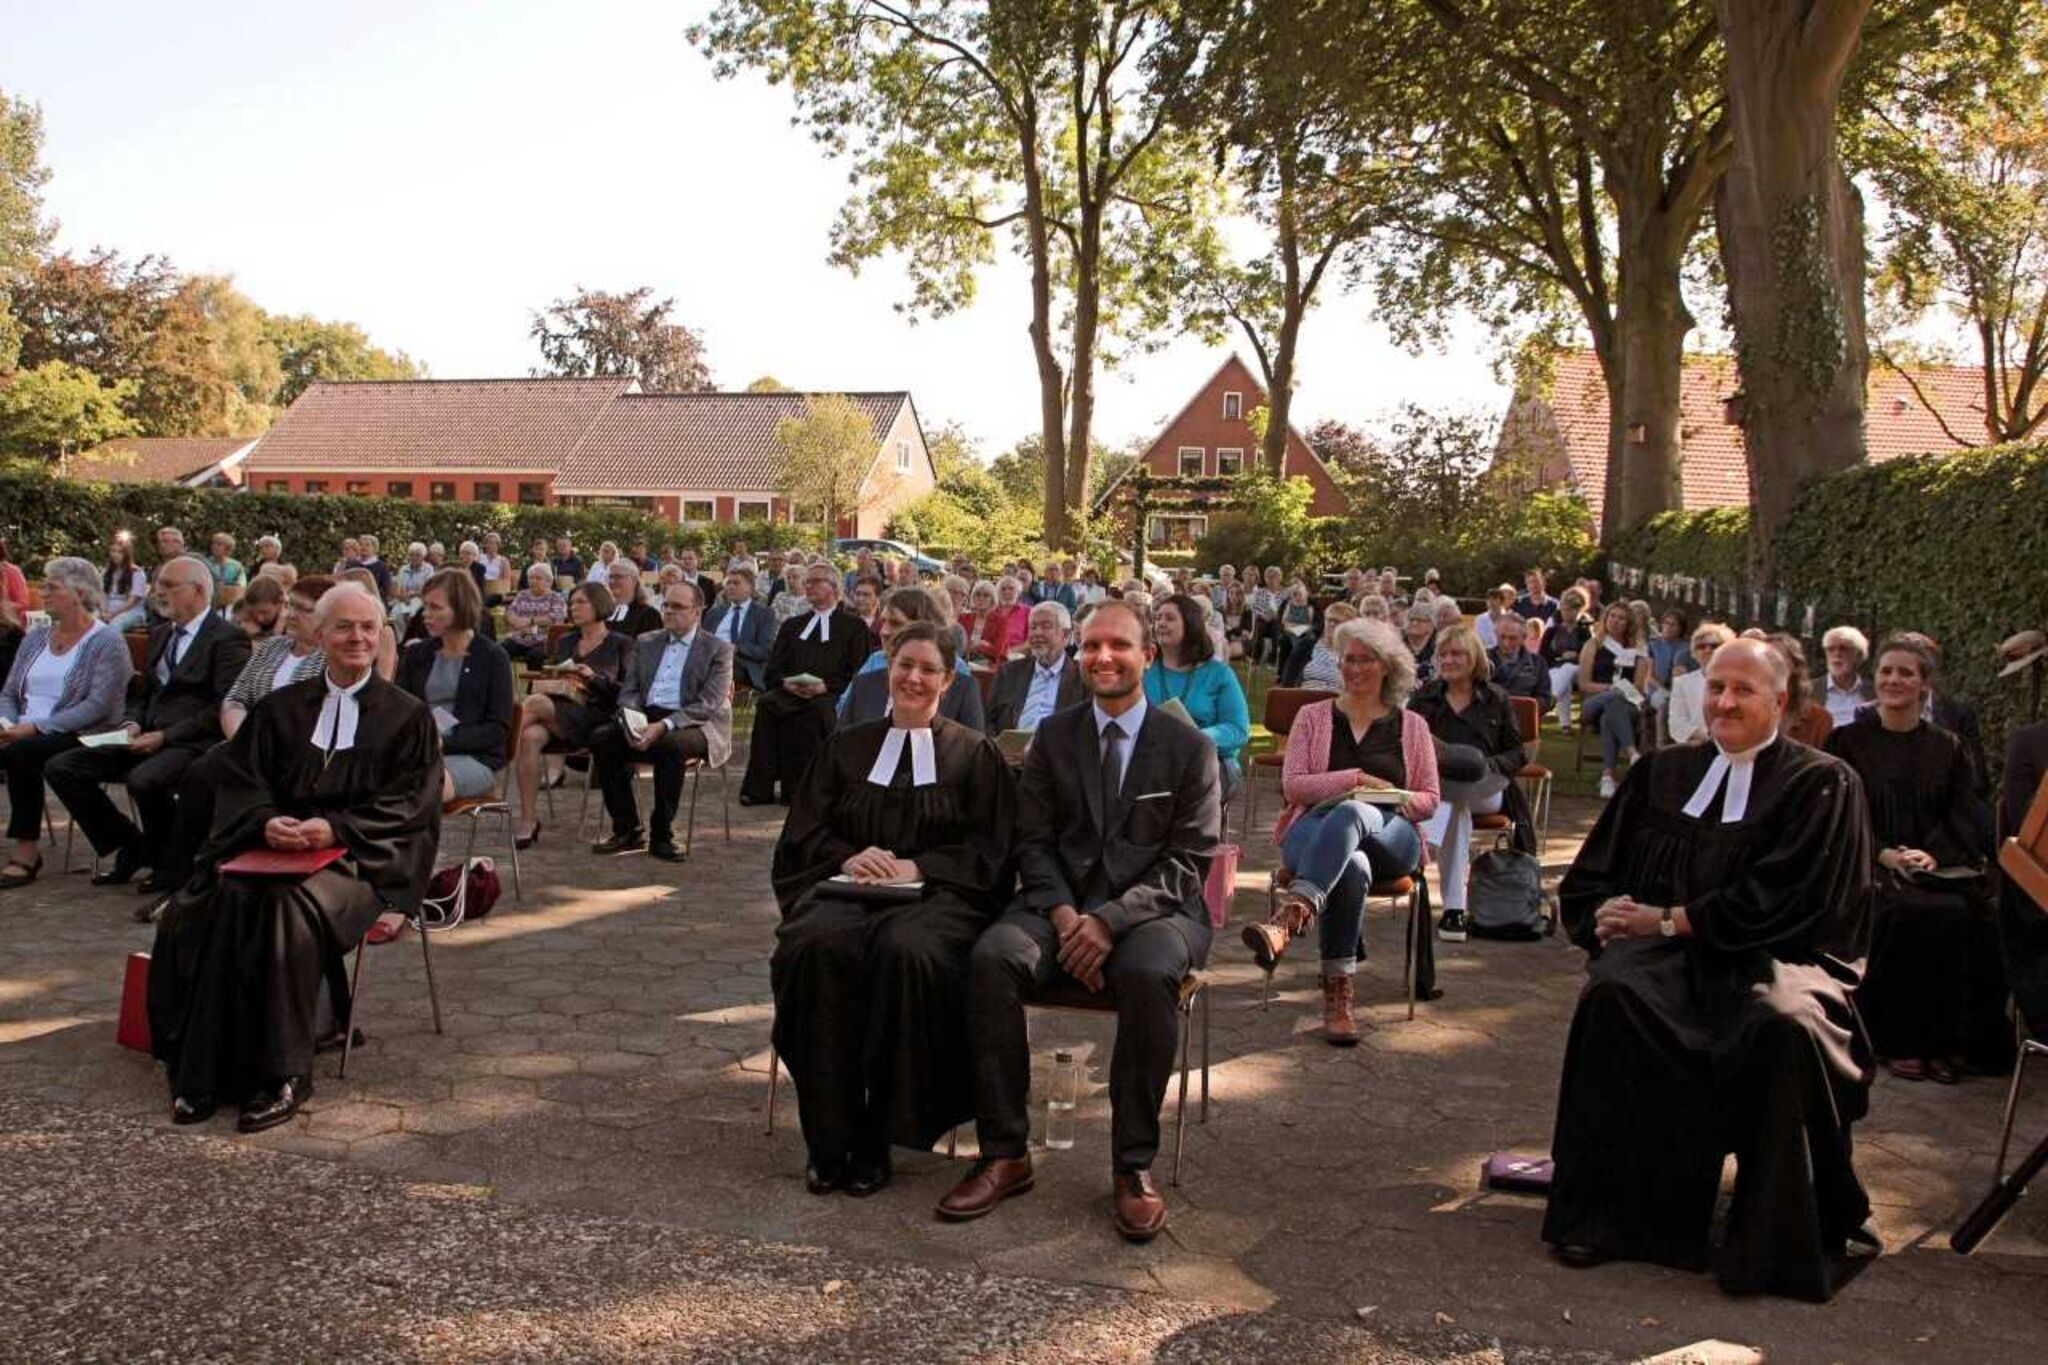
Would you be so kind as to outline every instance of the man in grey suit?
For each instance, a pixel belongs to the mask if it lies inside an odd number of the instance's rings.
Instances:
[[[740,568],[727,571],[720,600],[704,617],[703,627],[715,637],[730,644],[734,652],[736,670],[756,693],[766,691],[765,668],[779,625],[772,610],[756,601],[754,574],[749,569]]]
[[[1159,1111],[1175,1061],[1179,988],[1185,975],[1204,961],[1212,938],[1203,894],[1209,863],[1222,831],[1215,747],[1199,730],[1146,704],[1141,678],[1154,653],[1148,623],[1132,605],[1112,599],[1098,605],[1084,626],[1079,667],[1094,702],[1054,714],[1040,725],[1021,772],[1017,832],[1021,894],[978,941],[970,959],[970,1022],[981,1159],[937,1206],[940,1217],[957,1222],[982,1216],[1004,1199],[1031,1189],[1033,1175],[1027,1148],[1030,1059],[1023,1006],[1032,993],[1054,984],[1108,992],[1117,1008],[1117,1037],[1110,1068],[1114,1225],[1129,1241],[1148,1242],[1165,1227],[1168,1211],[1148,1172],[1159,1146]]]
[[[1066,652],[1073,622],[1066,606],[1049,600],[1035,605],[1028,614],[1027,657],[1003,663],[995,675],[986,712],[986,731],[993,736],[1008,730],[1034,730],[1052,714],[1078,704],[1088,696],[1078,665]]]
[[[594,854],[615,854],[644,851],[654,858],[679,864],[688,856],[674,844],[672,825],[680,799],[686,760],[696,759],[714,767],[729,759],[733,648],[700,627],[704,601],[694,582],[687,580],[667,586],[662,601],[663,629],[637,639],[632,671],[620,693],[620,707],[643,711],[649,723],[636,739],[621,719],[597,729],[592,738],[592,759],[613,829],[612,836],[593,845]],[[649,830],[643,834],[633,790],[633,765],[642,761],[653,763],[654,805]]]

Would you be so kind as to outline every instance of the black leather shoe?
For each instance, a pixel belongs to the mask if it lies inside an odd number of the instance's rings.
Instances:
[[[217,1103],[210,1098],[189,1098],[181,1096],[174,1098],[171,1117],[174,1124],[187,1125],[201,1123],[214,1116],[217,1111]]]
[[[839,1189],[842,1183],[843,1171],[839,1165],[821,1162],[814,1158],[807,1162],[805,1173],[805,1187],[810,1194],[821,1196],[831,1194]]]
[[[526,836],[515,836],[514,847],[521,852],[531,848],[538,842],[542,829],[542,823],[537,820],[532,833]]]
[[[125,885],[131,882],[144,867],[139,849],[128,845],[117,851],[111,865],[104,870],[96,873],[90,879],[92,885],[97,886]]]
[[[648,848],[649,857],[669,863],[681,864],[688,861],[688,854],[672,844],[653,844]]]
[[[1573,1244],[1555,1244],[1552,1249],[1555,1257],[1560,1263],[1573,1268],[1591,1268],[1603,1264],[1608,1258],[1605,1254],[1591,1247]]]
[[[153,870],[136,882],[135,887],[137,894],[161,896],[168,895],[176,890],[177,886],[164,873]]]
[[[287,1122],[296,1114],[313,1092],[310,1077],[286,1077],[274,1089],[260,1091],[244,1104],[236,1126],[243,1133],[260,1132]]]
[[[158,899],[144,902],[133,911],[133,917],[136,922],[142,924],[153,924],[159,921],[170,902],[170,897],[166,896]]]
[[[750,807],[767,804],[772,804],[772,798],[761,798],[743,792],[737,796],[737,803],[744,807]]]
[[[646,849],[646,841],[643,835],[622,836],[615,834],[591,845],[591,852],[596,855],[605,856],[638,852]]]
[[[861,1198],[872,1196],[888,1186],[892,1177],[891,1164],[885,1159],[878,1162],[849,1157],[841,1187],[850,1197]]]

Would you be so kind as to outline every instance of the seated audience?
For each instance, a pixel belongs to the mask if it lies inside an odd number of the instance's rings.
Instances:
[[[615,541],[606,540],[601,542],[595,559],[588,567],[582,581],[603,585],[608,583],[612,565],[622,563],[620,548]]]
[[[397,678],[399,635],[388,619],[379,639],[374,667],[379,677],[392,681]],[[376,591],[374,576],[365,568],[358,566],[334,575],[337,583],[352,582],[374,595]],[[414,638],[412,631],[425,632],[420,613],[415,612],[408,623],[408,638]]]
[[[1959,697],[1935,691],[1930,685],[1923,708],[1923,717],[1955,734],[1961,741],[1972,768],[1972,787],[1981,799],[1989,800],[1989,775],[1979,720],[1973,708]],[[1897,634],[1919,641],[1929,653],[1939,673],[1942,655],[1940,644],[1924,633],[1908,631]]]
[[[778,624],[811,610],[804,588],[806,564],[798,558],[785,566],[781,583],[771,600],[771,607]]]
[[[1211,937],[1203,886],[1223,826],[1212,743],[1147,703],[1141,681],[1152,651],[1145,619],[1121,601],[1096,605],[1083,625],[1079,664],[1094,702],[1056,713],[1039,726],[1019,778],[1015,845],[1021,893],[976,942],[970,959],[968,1016],[980,1158],[938,1204],[938,1216],[953,1222],[974,1219],[1033,1186],[1029,1133],[1030,1050],[1024,1007],[1031,995],[1055,984],[1106,993],[1117,1007],[1117,1035],[1109,1066],[1114,1227],[1127,1240],[1149,1242],[1167,1225],[1167,1207],[1149,1174],[1160,1144],[1159,1109],[1175,1065],[1180,983],[1206,959]]]
[[[168,1067],[174,1124],[201,1123],[223,1104],[240,1106],[239,1129],[251,1133],[286,1123],[310,1097],[313,1051],[349,1030],[346,956],[383,911],[415,912],[436,858],[442,779],[433,722],[424,705],[375,675],[374,662],[385,610],[371,592],[351,583],[331,588],[317,606],[318,633],[326,657],[322,676],[276,690],[259,704],[228,747],[211,836],[193,863],[196,872],[164,908],[151,958],[148,1000],[153,1052]],[[304,876],[246,876],[220,872],[220,864],[260,848],[291,856],[339,848],[343,856]],[[323,996],[333,1007],[331,1029],[319,1016]]]
[[[1365,594],[1357,600],[1358,616],[1362,619],[1391,622],[1392,618],[1392,610],[1388,599],[1374,590]]]
[[[512,564],[502,551],[502,538],[498,532],[486,532],[482,539],[478,563],[483,579],[484,600],[487,611],[498,607],[510,591],[513,580]]]
[[[1823,635],[1822,646],[1827,670],[1822,699],[1836,729],[1846,727],[1854,720],[1859,710],[1875,701],[1875,692],[1869,681],[1862,676],[1862,668],[1869,658],[1868,638],[1856,627],[1844,625],[1831,628]]]
[[[1336,632],[1346,622],[1358,618],[1359,611],[1347,601],[1336,601],[1325,608],[1322,634],[1315,644],[1297,682],[1298,686],[1319,691],[1338,692],[1342,690],[1342,677],[1335,640]]]
[[[813,1194],[871,1195],[890,1181],[892,1144],[923,1152],[973,1112],[974,1059],[968,1048],[968,960],[978,938],[1009,898],[1016,793],[997,748],[978,731],[939,715],[940,700],[958,680],[949,634],[928,621],[905,623],[889,639],[888,718],[853,724],[829,736],[800,788],[775,849],[774,886],[784,916],[771,964],[775,1044],[795,1083],[807,1151],[806,1186]],[[867,899],[887,883],[916,882],[887,902]]]
[[[887,646],[896,631],[913,622],[923,621],[946,630],[945,609],[936,592],[920,587],[897,587],[887,593],[877,624],[878,647],[870,654],[840,697],[837,709],[841,724],[882,719],[889,705]],[[980,686],[964,658],[955,653],[955,679],[939,706],[939,714],[951,721],[981,730],[984,720]]]
[[[699,601],[707,607],[716,597],[720,589],[720,582],[701,571],[699,552],[693,548],[684,548],[679,552],[676,562],[686,580],[699,589]]]
[[[1602,799],[1613,797],[1618,785],[1617,774],[1622,764],[1637,762],[1636,728],[1649,687],[1651,665],[1640,634],[1637,618],[1624,602],[1611,603],[1579,655],[1578,688],[1584,697],[1583,718],[1588,725],[1598,725],[1602,752],[1602,772],[1598,792]]]
[[[701,628],[704,601],[692,580],[687,578],[662,590],[664,629],[638,637],[619,697],[619,711],[613,721],[599,726],[591,738],[594,767],[612,826],[612,835],[592,846],[593,853],[611,855],[643,851],[662,862],[681,863],[688,855],[675,845],[673,827],[688,761],[715,767],[727,762],[731,749],[732,648]],[[643,829],[633,789],[634,767],[643,760],[653,766],[654,798],[650,824]],[[645,715],[646,725],[636,735],[624,714],[627,708]],[[828,568],[825,577],[836,589],[837,575]]]
[[[1289,589],[1286,605],[1282,608],[1276,645],[1278,653],[1277,683],[1282,686],[1298,686],[1301,669],[1305,667],[1319,637],[1315,607],[1310,600],[1307,585],[1297,580]],[[1219,646],[1215,653],[1223,653]]]
[[[1539,713],[1551,709],[1550,671],[1540,656],[1530,645],[1530,629],[1522,618],[1512,614],[1500,621],[1496,628],[1497,645],[1488,652],[1493,682],[1513,697],[1525,697],[1537,702]]]
[[[1990,880],[1986,872],[1994,841],[1990,810],[1974,792],[1973,775],[1959,738],[1922,717],[1924,698],[1937,682],[1933,653],[1911,637],[1895,636],[1882,642],[1876,653],[1876,703],[1828,737],[1826,749],[1860,776],[1876,847],[1869,961],[1856,1001],[1875,1051],[1902,1080],[1954,1083],[1966,1065],[2010,1063],[2012,1046]]]
[[[754,571],[743,567],[726,569],[723,595],[704,618],[704,627],[717,638],[733,646],[736,678],[756,693],[766,690],[766,664],[779,624],[772,611],[757,602]]]
[[[278,576],[264,576],[248,583],[241,596],[232,609],[231,619],[254,644],[276,638],[280,629],[287,596],[287,586]]]
[[[1717,622],[1704,622],[1692,632],[1691,650],[1695,668],[1674,678],[1668,715],[1668,726],[1671,739],[1676,743],[1687,743],[1708,738],[1706,707],[1706,668],[1719,647],[1735,638],[1735,633],[1727,625]]]
[[[839,574],[829,563],[808,566],[804,580],[809,610],[782,623],[764,673],[768,687],[757,702],[747,768],[740,795],[741,804],[767,804],[779,799],[788,800],[820,744],[837,722],[837,701],[871,651],[872,637],[866,624],[839,604]]]
[[[619,556],[609,564],[601,584],[606,590],[608,609],[605,620],[610,628],[632,640],[642,634],[662,628],[661,612],[644,600],[643,587],[637,567],[629,560]],[[599,586],[599,580],[591,580],[592,586]]]
[[[1537,645],[1538,652],[1550,672],[1550,689],[1556,704],[1557,719],[1562,733],[1571,734],[1574,728],[1573,707],[1582,654],[1591,637],[1591,626],[1586,614],[1587,597],[1582,589],[1574,586],[1557,599],[1558,615],[1544,630]]]
[[[1201,605],[1186,593],[1175,593],[1158,602],[1151,613],[1156,656],[1144,673],[1143,686],[1148,703],[1159,707],[1176,701],[1216,748],[1220,771],[1219,798],[1226,810],[1240,783],[1239,757],[1250,736],[1250,720],[1243,688],[1229,665],[1216,657],[1213,638],[1206,632]]]
[[[1538,629],[1545,629],[1560,618],[1563,608],[1561,601],[1547,596],[1547,576],[1541,568],[1530,568],[1525,575],[1525,592],[1514,602],[1514,613],[1523,620],[1541,623]]]
[[[1427,681],[1434,673],[1434,640],[1437,627],[1437,614],[1432,597],[1424,597],[1419,589],[1417,597],[1402,614],[1403,642],[1415,663],[1417,681]]]
[[[251,577],[257,576],[273,566],[288,569],[293,567],[282,562],[282,541],[275,535],[266,534],[256,539],[257,559],[251,567]],[[297,578],[295,569],[292,577]]]
[[[0,773],[4,773],[10,809],[8,835],[12,845],[0,874],[0,889],[24,885],[39,876],[43,861],[40,849],[45,808],[45,770],[54,759],[77,749],[79,735],[112,728],[121,722],[126,692],[133,672],[131,656],[121,633],[101,620],[101,577],[86,560],[68,556],[51,559],[44,567],[42,598],[50,622],[25,632],[0,689]]]
[[[101,576],[101,594],[100,619],[117,631],[139,630],[145,628],[149,583],[148,574],[135,563],[132,538],[124,532],[116,535],[109,548],[108,562]]]
[[[231,606],[239,600],[248,582],[246,568],[232,556],[237,542],[233,536],[224,532],[217,532],[210,537],[210,552],[205,564],[214,580],[214,606]]]
[[[1288,592],[1284,585],[1284,570],[1277,564],[1266,567],[1263,577],[1249,595],[1249,610],[1251,618],[1251,661],[1254,668],[1269,655],[1277,667],[1280,654],[1280,617],[1288,603]]]
[[[1476,619],[1473,626],[1483,649],[1490,652],[1498,646],[1498,627],[1501,622],[1514,615],[1515,591],[1511,585],[1501,584],[1486,594],[1486,608]]]
[[[1648,650],[1651,663],[1651,684],[1647,696],[1656,723],[1662,728],[1669,709],[1671,689],[1676,679],[1692,667],[1690,626],[1684,614],[1676,609],[1668,609],[1656,619],[1657,631],[1648,639]]]
[[[357,544],[360,555],[360,566],[371,575],[380,602],[388,602],[391,594],[392,577],[390,567],[381,557],[381,546],[378,536],[368,534],[357,537]]]
[[[436,574],[423,590],[420,617],[427,637],[407,645],[400,655],[397,681],[402,690],[425,702],[442,741],[443,803],[489,796],[509,758],[509,745],[516,716],[511,662],[503,650],[477,629],[483,614],[480,592],[468,571],[451,567]]]
[[[1590,954],[1589,978],[1569,1034],[1552,1151],[1556,1167],[1542,1234],[1568,1266],[1629,1258],[1694,1271],[1716,1268],[1724,1290],[1826,1300],[1846,1278],[1848,1245],[1871,1210],[1852,1164],[1849,1125],[1866,1114],[1872,1066],[1852,1004],[1865,950],[1872,850],[1859,779],[1840,761],[1777,737],[1787,678],[1783,657],[1762,644],[1736,640],[1719,648],[1707,670],[1712,743],[1667,747],[1631,769],[1618,797],[1607,805],[1559,889],[1571,939]],[[1735,1191],[1719,1245],[1711,1235],[1727,1155],[1735,1154]]]
[[[1341,627],[1336,637],[1345,690],[1301,709],[1289,734],[1281,787],[1286,804],[1272,836],[1292,877],[1271,920],[1246,926],[1242,936],[1260,967],[1271,972],[1292,940],[1318,921],[1324,1037],[1332,1046],[1355,1047],[1359,1036],[1353,1009],[1352,977],[1364,950],[1362,931],[1367,894],[1374,883],[1422,873],[1423,849],[1417,827],[1435,814],[1441,799],[1435,747],[1427,720],[1405,705],[1416,683],[1413,656],[1389,624],[1360,619]],[[1416,955],[1416,992],[1426,998],[1435,993],[1433,962],[1425,935]],[[1374,800],[1374,792],[1408,793],[1396,806]]]
[[[427,561],[427,546],[415,540],[407,546],[406,559],[394,575],[391,614],[395,622],[408,617],[418,609],[419,594],[435,570]]]
[[[1474,815],[1505,812],[1513,821],[1512,842],[1521,852],[1536,852],[1533,813],[1514,777],[1528,762],[1508,693],[1491,682],[1491,662],[1472,627],[1461,624],[1440,629],[1436,641],[1437,676],[1417,689],[1407,706],[1425,719],[1437,741],[1441,800],[1434,814],[1420,828],[1427,843],[1440,851],[1439,879],[1443,904],[1436,935],[1449,942],[1466,942],[1469,874]]]
[[[569,594],[570,620],[575,629],[557,639],[551,664],[558,670],[549,676],[575,692],[574,696],[536,690],[520,704],[520,732],[513,768],[523,820],[514,840],[522,850],[537,842],[541,824],[538,804],[544,752],[553,741],[572,749],[590,749],[599,727],[614,722],[622,689],[629,680],[633,661],[633,639],[611,624],[612,599],[602,584],[584,583]]]
[[[129,699],[125,714],[126,746],[72,749],[48,761],[45,778],[99,856],[113,855],[110,867],[92,876],[93,885],[126,885],[144,869],[163,870],[167,843],[173,836],[178,785],[189,765],[221,738],[220,707],[250,655],[248,638],[210,609],[214,581],[202,561],[182,556],[159,568],[155,584],[167,618],[151,632],[141,691]],[[103,788],[108,783],[124,784],[141,824],[120,811]],[[163,879],[154,877],[144,882],[143,890],[168,891]]]
[[[1072,635],[1072,619],[1056,601],[1035,605],[1028,615],[1027,656],[1003,663],[992,681],[984,729],[994,737],[1011,730],[1034,731],[1050,715],[1082,702],[1087,695],[1079,669],[1067,648]]]
[[[554,585],[557,590],[565,592],[577,584],[586,580],[588,571],[584,561],[576,551],[571,536],[561,536],[556,539],[552,558],[549,562],[555,580]]]
[[[507,633],[502,645],[509,657],[535,668],[546,662],[547,637],[552,628],[567,623],[568,605],[565,597],[554,589],[552,565],[537,562],[526,570],[525,587],[511,598],[505,609]]]

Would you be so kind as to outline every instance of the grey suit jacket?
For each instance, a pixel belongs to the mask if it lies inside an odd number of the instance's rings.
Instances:
[[[1216,747],[1203,733],[1151,706],[1130,752],[1114,803],[1106,810],[1101,788],[1100,742],[1092,704],[1055,713],[1039,726],[1021,772],[1018,820],[1018,857],[1024,906],[1043,914],[1064,903],[1100,918],[1115,938],[1150,920],[1176,915],[1191,916],[1208,928],[1204,890],[1209,864],[1223,831]]]
[[[736,666],[756,692],[766,690],[765,677],[766,662],[780,624],[771,608],[758,602],[750,604],[738,635],[733,641]],[[722,600],[702,617],[701,628],[716,635],[725,617],[732,609],[728,602]]]
[[[1029,697],[1037,661],[1028,657],[1004,663],[996,672],[986,710],[986,729],[991,736],[1016,727]],[[1054,706],[1054,714],[1087,700],[1089,696],[1081,679],[1078,666],[1070,656],[1064,661]]]
[[[671,717],[679,726],[692,725],[702,728],[707,742],[709,764],[715,767],[727,761],[731,752],[732,646],[711,636],[700,624],[685,664],[680,693],[682,704]],[[646,690],[657,676],[667,644],[667,631],[654,631],[637,638],[629,675],[621,685],[620,706],[643,710],[647,707]]]

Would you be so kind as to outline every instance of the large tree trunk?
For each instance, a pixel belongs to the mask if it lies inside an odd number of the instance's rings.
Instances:
[[[1855,53],[1872,0],[1716,0],[1728,63],[1728,114],[1733,140],[1732,160],[1716,195],[1716,220],[1745,399],[1745,440],[1751,485],[1752,535],[1765,558],[1803,479],[1856,466],[1865,459],[1864,406],[1868,359],[1864,312],[1864,244],[1861,200],[1842,169],[1837,146],[1837,106],[1843,77]]]
[[[1282,263],[1282,312],[1271,369],[1267,375],[1267,424],[1261,440],[1260,464],[1277,477],[1284,476],[1296,354],[1300,327],[1307,305],[1302,283],[1300,240],[1291,167],[1283,164],[1276,220],[1276,240]]]
[[[1066,508],[1065,377],[1053,344],[1053,307],[1051,235],[1039,157],[1036,99],[1026,94],[1024,118],[1019,127],[1024,176],[1026,237],[1031,268],[1032,313],[1029,333],[1040,386],[1042,459],[1044,468],[1044,537],[1049,545],[1060,546],[1067,540]]]
[[[1076,550],[1089,516],[1088,497],[1092,448],[1092,418],[1095,399],[1094,382],[1100,323],[1100,294],[1101,210],[1084,201],[1080,209],[1079,247],[1076,252],[1071,347],[1070,387],[1065,470],[1063,524],[1058,539],[1048,525],[1046,542],[1055,550]]]
[[[1685,341],[1695,323],[1682,297],[1682,257],[1697,217],[1679,225],[1665,208],[1635,205],[1622,196],[1617,201],[1618,258],[1614,353],[1619,385],[1610,389],[1610,439],[1607,496],[1603,509],[1603,537],[1640,525],[1660,512],[1682,508],[1682,390]]]

